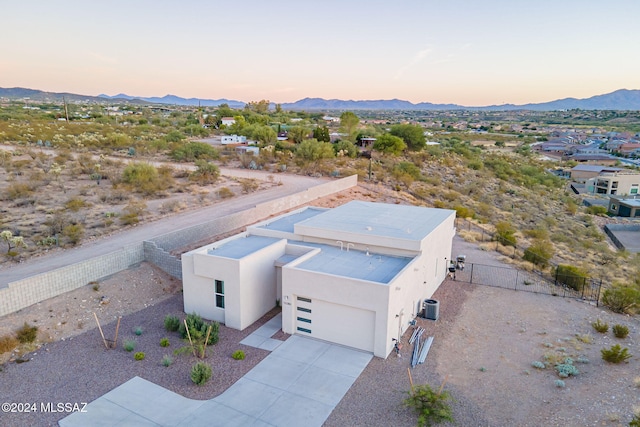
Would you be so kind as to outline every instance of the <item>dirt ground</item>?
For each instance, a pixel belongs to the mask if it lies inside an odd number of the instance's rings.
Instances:
[[[445,387],[457,399],[453,404],[456,425],[531,426],[626,426],[635,411],[640,411],[640,325],[638,319],[612,313],[581,301],[531,293],[446,281],[434,296],[440,303],[440,319],[435,322],[424,319],[417,320],[435,340],[426,362],[412,370],[413,381]],[[128,316],[171,299],[180,298],[181,283],[149,264],[144,264],[122,272],[89,285],[0,318],[0,336],[13,331],[26,322],[39,326],[39,343],[66,342],[72,347],[71,338],[81,334],[93,334],[94,341],[100,341],[93,313],[106,325],[122,315],[125,324]],[[404,357],[374,358],[326,422],[326,426],[353,425],[415,425],[415,416],[400,404],[409,386],[408,380],[409,356],[408,331],[405,335]],[[358,188],[321,200],[316,205],[333,206],[355,198],[394,202],[393,193],[378,192],[375,188]],[[562,360],[571,357],[580,374],[564,379],[565,387],[555,386],[558,379],[551,362],[546,369],[533,368],[532,362]],[[617,343],[628,348],[633,357],[626,363],[612,366],[601,359],[600,350]],[[598,318],[611,325],[621,324],[629,327],[630,333],[626,339],[614,338],[612,331],[600,335],[590,326]],[[455,245],[463,245],[469,262],[482,262],[490,257],[496,259],[501,255],[479,249],[457,238]],[[17,358],[38,358],[38,347],[29,347],[17,352],[5,353],[0,360],[15,370],[25,365],[14,364]],[[237,362],[227,357],[216,361],[217,375],[224,375],[226,364]],[[241,339],[244,335],[228,334],[226,339]],[[108,391],[120,383],[103,385]],[[59,345],[53,351],[65,351],[65,346]],[[235,341],[227,347],[236,348],[239,344]],[[104,353],[98,344],[95,350]]]

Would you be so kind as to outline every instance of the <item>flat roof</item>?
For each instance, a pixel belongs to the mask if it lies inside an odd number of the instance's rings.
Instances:
[[[417,241],[421,241],[445,220],[456,212],[452,210],[422,207],[407,205],[391,204],[357,201],[352,201],[338,207],[325,211],[298,224],[298,226],[304,227],[304,231],[298,234],[314,235],[317,233],[309,233],[309,227],[323,232],[323,230],[341,233],[351,233]]]
[[[604,170],[617,171],[624,170],[621,168],[604,166],[600,165],[576,165],[570,170],[575,171],[583,171],[596,172],[600,172]]]
[[[617,199],[620,204],[622,204],[626,205],[630,207],[640,207],[640,198],[637,198],[633,199]]]
[[[281,217],[270,223],[259,226],[258,228],[274,230],[293,233],[294,231],[294,225],[299,222],[306,220],[327,211],[326,209],[321,209],[309,207],[301,211]]]
[[[379,283],[387,284],[405,268],[414,258],[400,257],[370,253],[354,250],[341,249],[333,246],[306,242],[290,242],[304,246],[320,248],[320,252],[309,259],[299,264],[294,268],[305,270]]]
[[[234,259],[240,259],[248,255],[282,240],[281,238],[268,237],[252,235],[231,240],[230,240],[217,248],[210,249],[206,252],[210,255]]]

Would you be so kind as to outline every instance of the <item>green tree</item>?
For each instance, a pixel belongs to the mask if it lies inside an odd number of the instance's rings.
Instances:
[[[414,410],[418,416],[418,427],[427,427],[447,421],[452,422],[454,421],[452,410],[448,402],[453,399],[450,394],[446,391],[441,390],[437,391],[434,390],[427,384],[412,387],[408,394],[410,395],[403,401],[404,405]]]
[[[360,121],[357,115],[351,111],[347,111],[342,113],[340,117],[340,127],[341,131],[345,133],[351,137],[357,128]]]
[[[245,109],[255,112],[259,114],[265,114],[267,113],[269,109],[270,101],[268,100],[263,100],[265,99],[258,101],[252,101],[248,103],[245,105]]]
[[[390,133],[395,136],[402,138],[409,149],[416,151],[423,149],[426,145],[426,138],[424,134],[424,130],[421,126],[408,124],[398,124],[391,127]]]
[[[358,150],[354,143],[349,141],[343,140],[332,145],[336,154],[336,155],[340,155],[347,156],[352,158],[357,156]]]
[[[309,161],[316,161],[324,159],[333,158],[334,154],[332,144],[325,142],[320,142],[314,139],[307,139],[300,143],[296,150],[296,156]]]
[[[292,126],[288,131],[288,139],[298,144],[302,142],[309,137],[309,129],[301,126]]]
[[[217,149],[207,143],[199,142],[189,142],[179,147],[178,147],[171,151],[170,156],[177,161],[183,161],[208,160],[217,159],[219,156]]]
[[[404,141],[399,137],[389,134],[383,134],[377,138],[373,146],[374,150],[387,154],[398,155],[402,153],[406,149],[406,145]]]
[[[327,126],[317,126],[313,131],[313,138],[321,142],[330,142],[330,135],[329,130]]]
[[[257,141],[261,143],[266,145],[271,144],[275,144],[277,140],[277,135],[274,129],[268,126],[258,125],[252,133],[251,137]]]

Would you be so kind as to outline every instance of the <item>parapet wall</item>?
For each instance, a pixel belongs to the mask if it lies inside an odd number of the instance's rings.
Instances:
[[[179,230],[126,246],[120,250],[48,272],[9,283],[7,287],[0,289],[0,317],[42,301],[75,289],[102,278],[119,272],[143,261],[151,262],[172,276],[181,279],[182,275],[180,258],[169,254],[174,250],[186,246],[191,243],[238,229],[289,209],[297,207],[322,197],[357,186],[357,174],[349,177],[331,181],[276,200],[259,204],[249,209],[197,225]]]

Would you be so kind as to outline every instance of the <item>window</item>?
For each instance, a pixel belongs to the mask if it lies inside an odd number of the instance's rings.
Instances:
[[[638,185],[632,185],[631,189],[630,190],[630,194],[638,194]]]
[[[297,310],[300,311],[308,313],[311,313],[312,311],[311,309],[303,307],[297,307]]]
[[[311,330],[309,329],[304,328],[300,327],[297,327],[297,330],[303,332],[311,334]]]
[[[216,307],[221,308],[225,308],[224,293],[224,281],[219,280],[215,280],[215,291]]]
[[[298,296],[297,299],[299,301],[310,303],[312,302],[311,299]]]
[[[297,317],[297,320],[303,322],[307,323],[311,323],[311,320],[309,319],[304,318],[300,317]]]
[[[617,209],[617,205],[613,204],[611,206],[611,210],[614,211]]]

